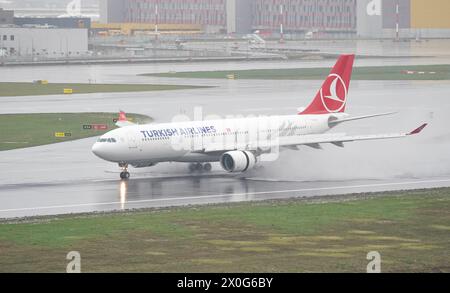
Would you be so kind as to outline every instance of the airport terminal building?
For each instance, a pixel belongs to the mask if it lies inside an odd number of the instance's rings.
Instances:
[[[347,36],[365,38],[393,38],[398,36],[403,38],[428,37],[450,37],[450,19],[446,14],[450,9],[450,1],[446,0],[427,1],[423,0],[247,0],[174,0],[170,1],[154,0],[100,0],[100,15],[102,23],[120,23],[175,24],[182,30],[185,25],[200,25],[206,33],[230,33],[245,34],[256,31],[260,31],[269,34],[277,34],[282,32],[286,34],[297,34],[312,33],[325,36]]]
[[[321,0],[317,1],[303,0],[176,0],[169,1],[150,0],[100,0],[100,17],[102,23],[151,23],[189,25],[202,25],[205,32],[235,33],[242,34],[249,33],[256,30],[278,33],[283,25],[286,33],[293,33],[309,31],[313,30],[356,32],[356,0]]]
[[[11,24],[14,22],[14,11],[9,10],[5,10],[2,8],[0,8],[0,25],[4,25]]]
[[[71,29],[44,27],[19,27],[13,26],[11,27],[0,27],[0,56],[32,57],[39,58],[50,58],[73,57],[82,56],[88,53],[88,30],[83,28],[75,29]]]
[[[435,0],[431,1],[421,0],[358,0],[357,15],[357,37],[368,38],[450,38],[450,18],[448,14],[450,10],[450,1],[446,0]]]
[[[15,17],[14,11],[7,11],[0,8],[0,57],[11,57],[15,58],[28,57],[35,59],[62,58],[77,57],[89,54],[89,30],[91,23],[90,18],[66,17],[57,18],[53,17]]]
[[[300,31],[344,32],[351,33],[356,31],[356,0],[334,0],[330,1],[326,0],[310,1],[306,0],[288,1],[258,0],[253,1],[252,15],[253,21],[252,28],[256,30],[276,30],[283,26],[283,31],[294,33]]]

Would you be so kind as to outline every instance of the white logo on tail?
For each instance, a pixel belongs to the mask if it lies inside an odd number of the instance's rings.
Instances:
[[[324,108],[330,113],[336,113],[341,111],[345,107],[348,93],[347,88],[343,79],[339,75],[335,74],[329,74],[328,79],[334,78],[329,87],[329,95],[324,95],[324,91],[323,87],[320,91],[321,98]],[[344,90],[344,97],[341,98],[338,93],[338,82],[340,82]],[[331,105],[327,100],[334,101]]]

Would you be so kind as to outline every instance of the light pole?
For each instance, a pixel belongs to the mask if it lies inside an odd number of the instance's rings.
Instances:
[[[284,24],[283,26],[284,17],[283,4],[280,4],[280,43],[283,43],[284,41]]]
[[[1,33],[0,36],[0,51],[1,55],[0,56],[2,60],[1,64],[2,62],[3,64],[3,60],[5,56],[4,57],[5,53],[3,47],[3,37]]]
[[[155,8],[155,38],[157,42],[158,40],[158,36],[159,30],[158,32],[159,16],[159,12],[158,8],[159,1],[156,1]]]
[[[32,62],[34,62],[34,50],[35,52],[34,45],[34,39],[32,35],[31,38],[31,52]]]
[[[400,39],[400,8],[399,1],[397,1],[396,6],[396,40],[399,41]]]

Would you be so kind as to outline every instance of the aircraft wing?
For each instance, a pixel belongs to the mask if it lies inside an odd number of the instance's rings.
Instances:
[[[314,135],[309,135],[293,137],[284,137],[279,139],[279,145],[283,147],[295,147],[303,145],[309,146],[315,148],[320,148],[320,144],[330,143],[343,148],[343,144],[349,142],[363,141],[378,140],[393,139],[402,138],[418,134],[428,125],[423,123],[423,125],[409,133],[397,133],[389,134],[369,135],[365,135],[349,136],[345,134],[336,134]]]
[[[299,146],[306,146],[321,150],[321,144],[332,144],[340,147],[344,147],[344,143],[360,141],[382,140],[403,138],[419,134],[429,124],[423,124],[422,126],[408,133],[379,134],[377,135],[363,135],[349,136],[343,133],[337,134],[329,134],[309,135],[285,137],[281,137],[277,140],[269,141],[265,144],[265,149],[269,146],[279,147],[297,150]],[[233,150],[231,147],[225,147],[219,144],[210,144],[207,149],[198,150],[199,153],[214,153]],[[261,148],[255,143],[250,143],[245,146],[238,147],[238,150],[258,151]]]

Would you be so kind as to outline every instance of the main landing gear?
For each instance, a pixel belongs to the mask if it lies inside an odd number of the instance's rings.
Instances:
[[[130,173],[128,171],[128,164],[119,164],[119,167],[122,168],[122,172],[120,174],[120,178],[124,180],[128,180],[130,177]]]
[[[210,172],[212,169],[212,165],[209,163],[202,164],[200,163],[191,163],[189,166],[189,171],[194,172]]]

